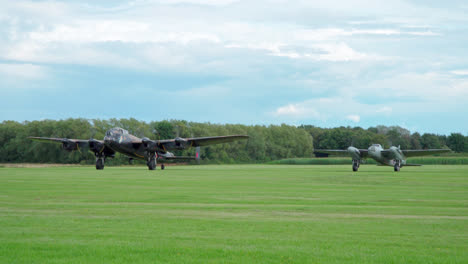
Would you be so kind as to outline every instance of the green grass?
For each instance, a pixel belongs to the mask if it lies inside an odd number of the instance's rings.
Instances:
[[[351,164],[351,158],[345,157],[331,157],[329,158],[294,158],[278,160],[272,161],[268,163],[270,164],[309,165],[338,165]],[[427,157],[415,157],[407,159],[407,163],[411,164],[434,165],[468,165],[468,157],[464,156],[429,156]],[[365,160],[365,163],[370,164],[376,164],[375,160],[369,158]]]
[[[397,174],[392,168],[363,165],[358,173],[353,173],[349,164],[345,166],[292,166],[272,165],[194,166],[169,167],[164,171],[149,171],[144,167],[110,167],[98,172],[92,167],[21,168],[0,168],[0,263],[430,263],[468,263],[468,166],[439,166],[405,167]]]

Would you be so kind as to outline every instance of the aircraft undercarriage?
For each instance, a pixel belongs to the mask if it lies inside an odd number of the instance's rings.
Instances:
[[[149,152],[147,156],[147,165],[149,170],[155,170],[157,165],[157,154],[154,152]]]
[[[147,165],[149,170],[155,170],[157,167],[157,161],[158,157],[157,153],[149,153],[147,159]],[[163,170],[165,169],[165,165],[163,164],[161,164],[161,170]]]
[[[400,171],[401,165],[401,160],[395,160],[394,163],[394,171]]]
[[[358,171],[358,169],[360,166],[360,160],[354,160],[353,158],[352,169],[354,171]]]
[[[98,152],[95,153],[96,159],[96,169],[99,170],[103,170],[104,168],[106,158],[104,154],[105,153],[96,153]]]

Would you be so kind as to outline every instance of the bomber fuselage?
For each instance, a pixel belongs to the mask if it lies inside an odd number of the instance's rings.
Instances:
[[[141,139],[128,133],[126,130],[119,128],[112,128],[106,132],[104,139],[104,144],[108,147],[117,152],[122,153],[130,157],[140,159],[145,159],[145,149],[141,143]]]
[[[406,159],[402,152],[399,148],[393,146],[388,150],[392,152],[391,158],[389,158],[385,157],[382,152],[384,150],[380,144],[374,144],[368,148],[368,153],[369,157],[373,159],[378,163],[382,165],[394,166],[396,160],[400,160],[404,163]]]

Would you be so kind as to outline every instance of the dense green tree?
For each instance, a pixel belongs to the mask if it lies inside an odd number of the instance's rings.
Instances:
[[[153,133],[157,135],[158,139],[167,139],[174,138],[174,132],[175,130],[171,122],[165,120],[163,121],[157,122],[153,122],[152,121],[151,126],[154,130],[153,129]]]
[[[410,137],[410,148],[413,149],[420,149],[422,148],[421,143],[421,135],[419,133],[415,132]]]
[[[464,151],[464,152],[468,152],[468,136],[465,136]]]
[[[422,135],[421,140],[421,144],[424,149],[432,149],[441,148],[441,145],[438,136],[434,134],[426,133]]]
[[[452,133],[447,139],[447,144],[450,149],[456,152],[461,152],[465,151],[465,143],[466,139],[465,138],[462,134],[458,133]]]
[[[389,130],[388,130],[386,134],[389,141],[389,144],[393,146],[399,146],[403,149],[407,149],[410,148],[410,138],[409,131],[402,130],[395,127],[394,127]]]

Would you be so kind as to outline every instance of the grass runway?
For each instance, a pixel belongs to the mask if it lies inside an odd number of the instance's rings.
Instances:
[[[107,167],[102,171],[97,171],[92,167],[16,168],[0,168],[0,263],[430,263],[468,263],[468,166],[439,166],[403,167],[401,172],[395,173],[392,168],[363,165],[357,173],[351,172],[351,165],[325,166],[273,165],[183,166],[169,167],[165,170],[148,171],[146,167]]]

